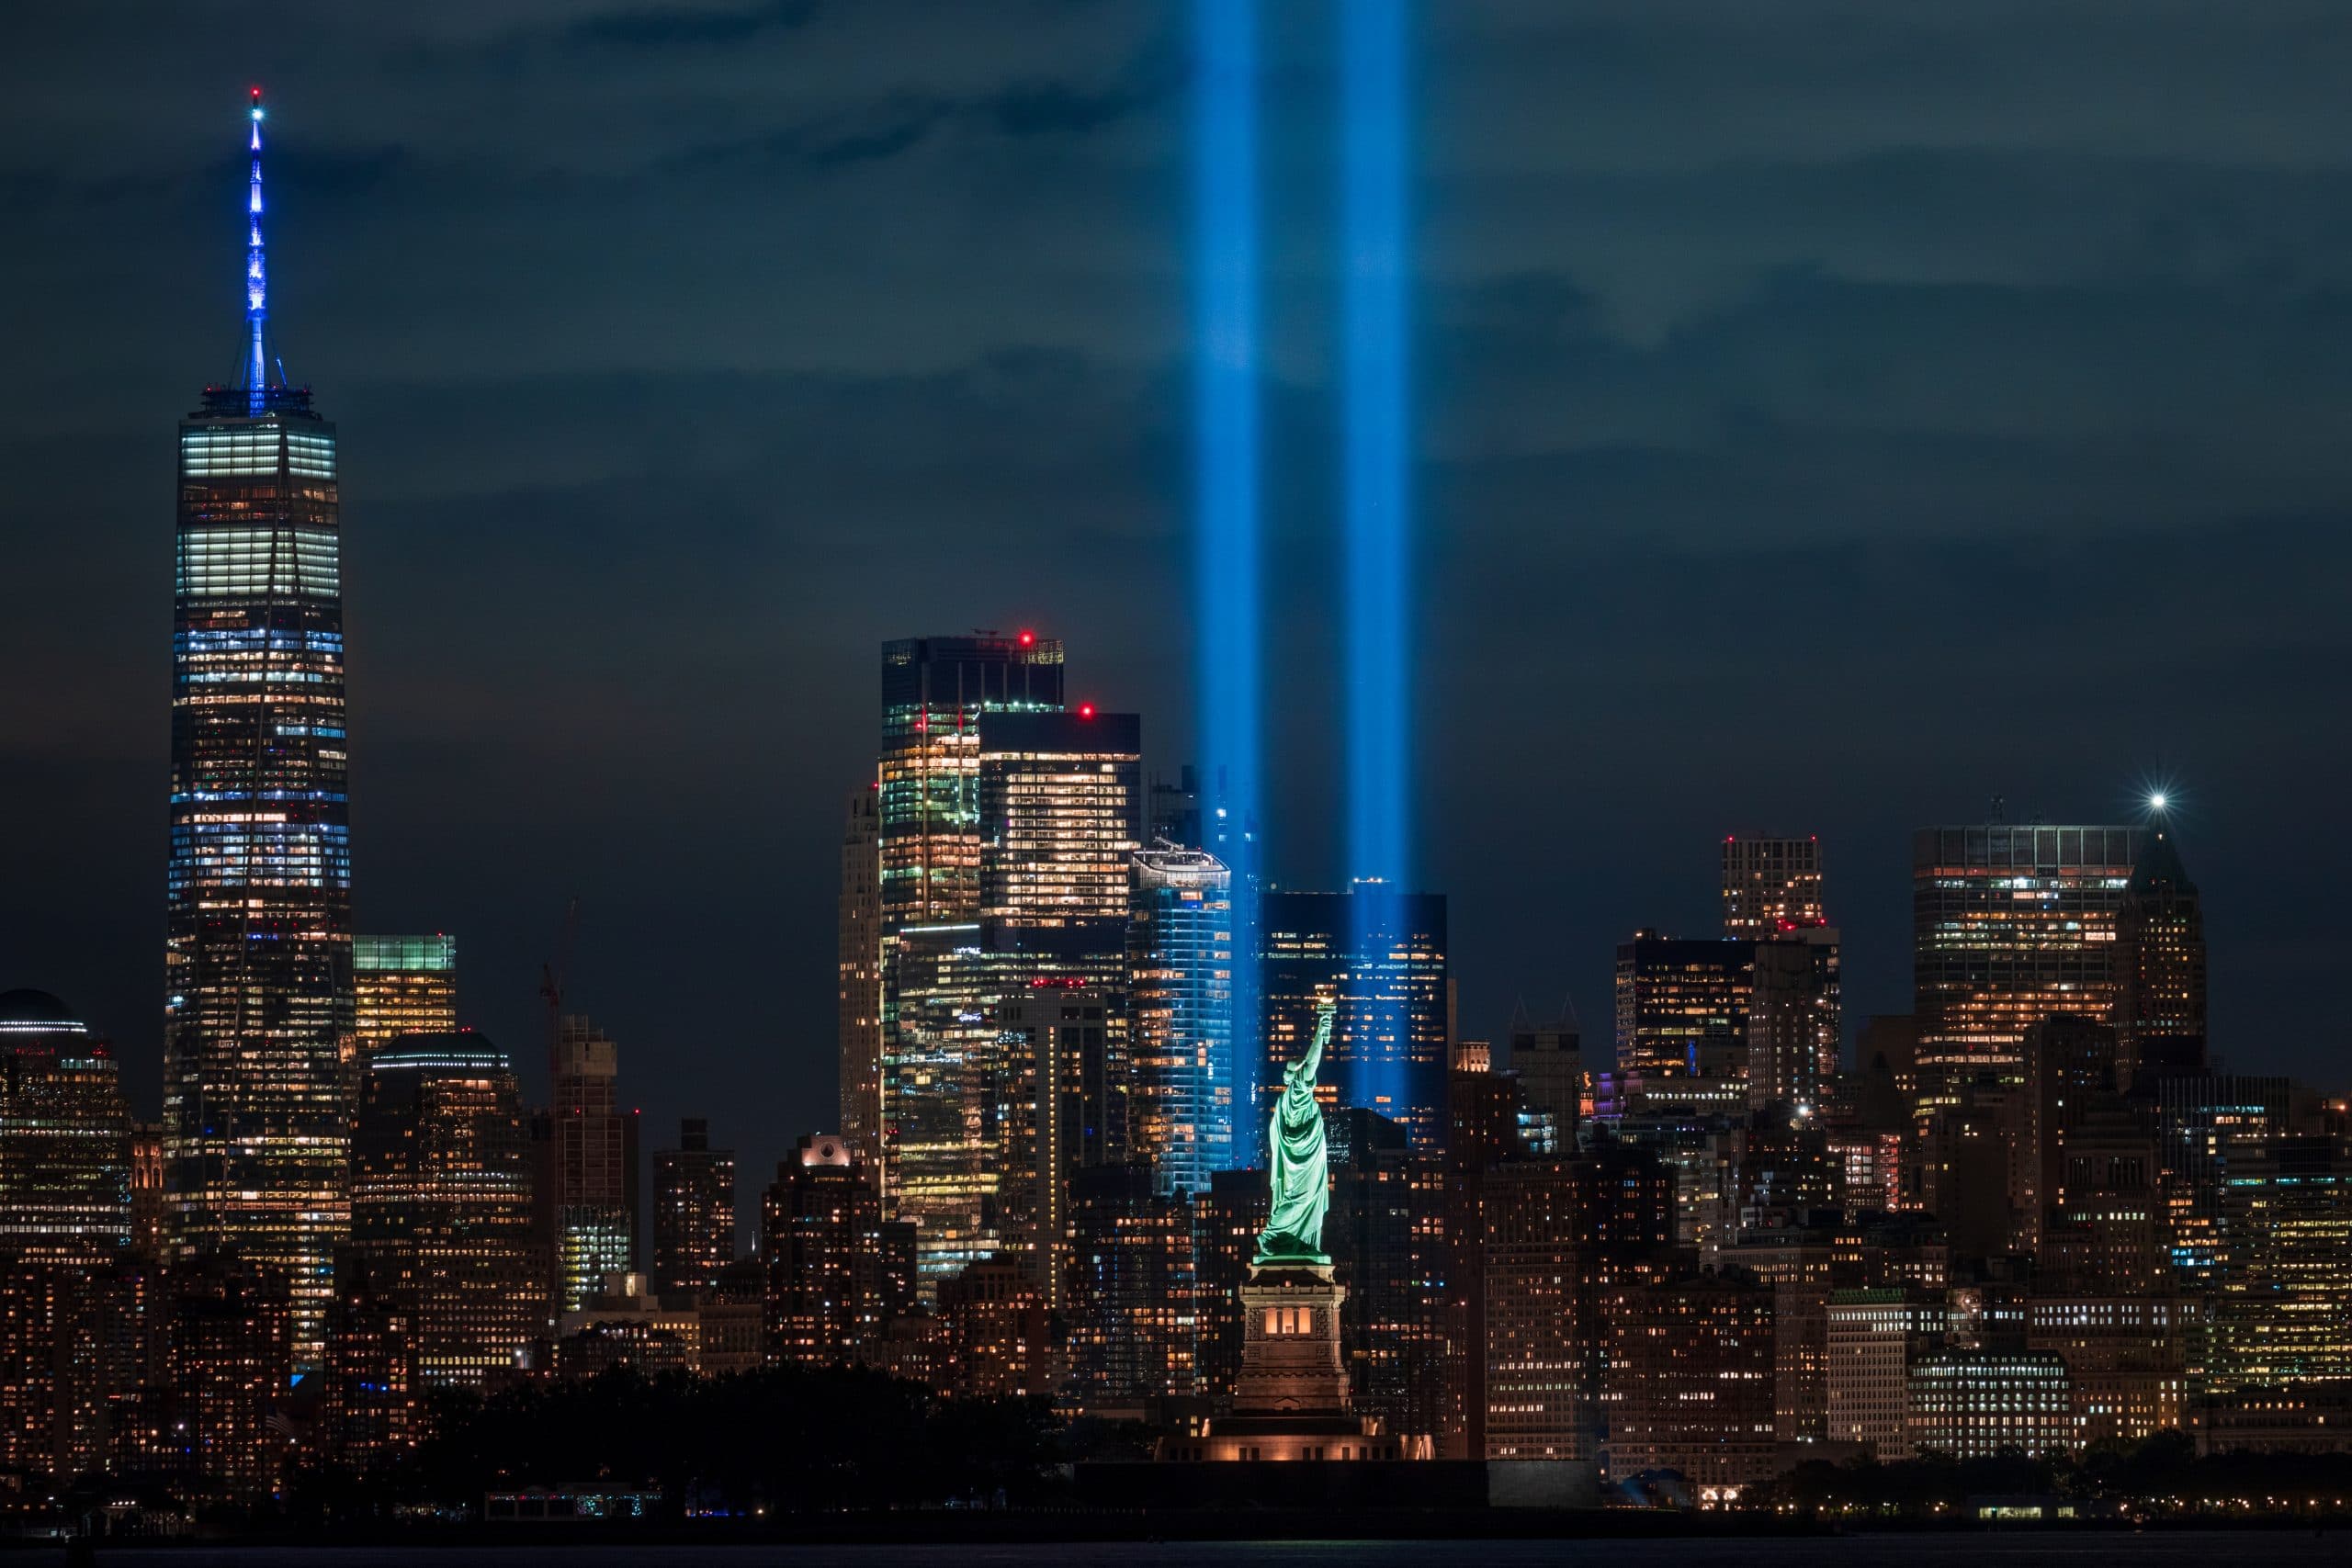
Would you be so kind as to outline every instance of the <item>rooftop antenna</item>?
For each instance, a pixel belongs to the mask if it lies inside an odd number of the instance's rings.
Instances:
[[[248,395],[249,414],[258,417],[264,411],[266,390],[270,382],[270,361],[266,345],[266,276],[263,228],[262,122],[265,117],[260,85],[250,89],[250,166],[247,210],[248,238],[245,290],[249,340],[242,383]]]

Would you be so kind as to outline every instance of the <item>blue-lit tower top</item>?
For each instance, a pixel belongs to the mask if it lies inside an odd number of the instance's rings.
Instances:
[[[263,391],[272,384],[273,371],[277,384],[284,384],[283,369],[277,367],[266,345],[267,293],[263,215],[262,123],[265,115],[260,86],[250,90],[249,122],[249,186],[247,206],[248,231],[245,288],[248,345],[239,386],[252,395],[250,412],[256,416],[263,412]]]

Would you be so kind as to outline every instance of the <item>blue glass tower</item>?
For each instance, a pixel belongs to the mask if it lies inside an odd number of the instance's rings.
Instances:
[[[245,349],[237,385],[210,387],[180,427],[167,925],[164,1118],[167,1235],[177,1256],[226,1252],[285,1272],[294,1304],[297,1360],[317,1361],[332,1289],[332,1249],[348,1233],[346,1060],[356,1043],[335,428],[314,412],[309,389],[290,386],[267,345],[260,153],[263,108],[255,88],[249,113]]]
[[[1196,850],[1161,847],[1135,855],[1129,967],[1135,1091],[1133,1120],[1137,1149],[1152,1165],[1156,1189],[1162,1193],[1206,1190],[1211,1172],[1234,1167],[1236,1112],[1250,1102],[1237,1081],[1235,958],[1238,949],[1233,874],[1217,857]]]

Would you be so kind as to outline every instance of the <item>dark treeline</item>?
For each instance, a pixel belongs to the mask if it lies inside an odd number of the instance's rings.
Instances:
[[[2199,1457],[2188,1434],[2168,1431],[2134,1445],[2099,1445],[2075,1458],[2030,1458],[2016,1452],[1964,1461],[1932,1454],[1899,1462],[1808,1463],[1742,1499],[1752,1506],[1791,1506],[1804,1514],[1836,1515],[1856,1511],[1911,1518],[1956,1514],[1973,1499],[2030,1496],[2116,1505],[2142,1513],[2344,1513],[2352,1503],[2352,1455],[2235,1452]]]
[[[385,1516],[424,1504],[475,1509],[488,1492],[529,1486],[594,1483],[660,1488],[673,1511],[688,1505],[743,1513],[905,1507],[978,1499],[1017,1503],[1038,1498],[1059,1455],[1055,1420],[1043,1400],[944,1398],[918,1384],[860,1369],[778,1367],[711,1379],[671,1373],[649,1379],[624,1366],[587,1381],[526,1384],[485,1397],[442,1394],[432,1414],[431,1435],[397,1462],[367,1473],[318,1466],[297,1475],[289,1512],[314,1521]]]

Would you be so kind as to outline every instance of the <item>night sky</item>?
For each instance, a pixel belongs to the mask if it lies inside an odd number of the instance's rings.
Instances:
[[[1154,766],[1187,759],[1192,716],[1186,6],[1174,0],[842,0],[631,8],[479,0],[461,6],[21,6],[0,70],[0,280],[10,373],[1,386],[0,983],[54,989],[121,1045],[135,1104],[158,1103],[175,419],[238,363],[244,89],[268,91],[273,324],[286,367],[340,425],[359,929],[457,933],[464,1013],[543,1081],[536,985],[571,894],[583,901],[572,997],[613,1034],[651,1148],[693,1112],[741,1151],[747,1193],[798,1133],[834,1122],[832,974],[840,797],[871,771],[884,637],[1031,626],[1067,639],[1072,696],[1142,712]],[[1734,829],[1820,834],[1854,1017],[1908,1007],[1908,829],[1981,819],[1997,792],[2015,819],[2126,820],[2152,780],[2175,789],[2186,861],[2206,895],[2217,1055],[2345,1086],[2346,675],[2352,671],[2352,33],[2339,4],[1423,0],[1414,96],[1420,601],[1415,637],[1420,881],[1449,895],[1464,1033],[1574,995],[1590,1041],[1607,1039],[1611,945],[1637,924],[1710,932],[1716,844]],[[1267,150],[1272,866],[1294,886],[1338,876],[1333,26],[1330,6],[1270,0]]]

